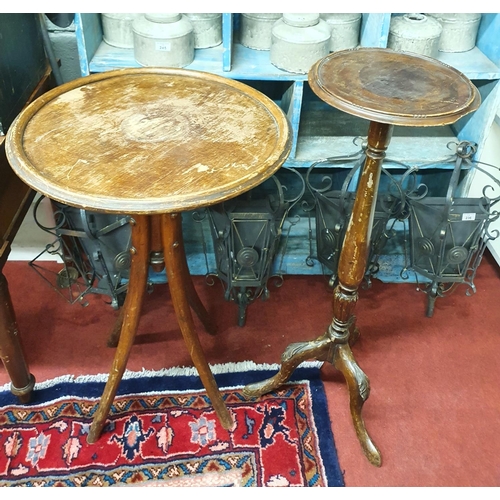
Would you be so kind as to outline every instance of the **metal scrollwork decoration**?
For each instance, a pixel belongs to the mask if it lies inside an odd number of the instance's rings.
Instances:
[[[500,187],[500,183],[488,172],[478,165],[493,166],[471,160],[477,149],[476,143],[463,141],[457,144],[450,142],[449,147],[456,147],[456,152],[448,158],[448,162],[454,165],[445,197],[426,196],[427,190],[425,186],[424,195],[409,194],[411,254],[410,269],[427,278],[428,282],[418,288],[428,295],[427,316],[433,315],[436,298],[448,295],[460,284],[465,284],[469,287],[466,293],[470,295],[475,292],[474,278],[488,241],[498,237],[498,231],[490,232],[489,225],[499,217],[499,212],[493,208],[500,199],[500,195],[494,198],[487,195],[496,190],[490,185],[483,187],[483,196],[467,198],[456,197],[457,188],[462,174],[474,168],[481,171]]]
[[[380,180],[372,226],[364,287],[370,286],[373,277],[377,276],[381,256],[404,254],[400,278],[407,281],[414,272],[417,289],[428,295],[426,315],[433,316],[436,298],[446,296],[462,284],[467,285],[466,295],[476,293],[474,279],[488,242],[499,236],[499,230],[491,230],[490,225],[500,217],[496,206],[500,198],[500,183],[489,169],[498,167],[473,159],[478,147],[474,142],[449,142],[450,155],[425,164],[409,165],[393,159],[385,159]],[[238,305],[238,325],[245,325],[247,307],[258,298],[266,299],[270,295],[268,284],[273,277],[275,286],[281,286],[285,272],[283,264],[291,231],[300,222],[299,210],[291,211],[300,201],[302,211],[307,214],[309,227],[309,253],[305,264],[313,267],[315,259],[328,270],[330,286],[336,285],[338,260],[355,198],[356,186],[365,158],[366,140],[357,136],[353,142],[359,149],[353,154],[322,159],[311,164],[304,176],[293,168],[283,167],[274,176],[244,195],[192,214],[193,220],[199,223],[207,272],[205,281],[212,286],[218,277],[224,288],[224,298]],[[120,308],[126,292],[130,259],[130,217],[90,212],[51,201],[55,223],[53,227],[43,225],[38,214],[42,196],[34,204],[34,220],[39,227],[54,236],[54,241],[30,262],[35,271],[69,302],[86,305],[85,294],[96,293],[108,295],[113,308]],[[476,198],[457,197],[461,182],[474,169],[491,180]],[[45,252],[58,257],[65,265],[57,274],[37,263]],[[431,189],[423,180],[427,173],[437,173],[446,181],[438,187],[434,181]]]
[[[466,294],[470,295],[476,291],[473,281],[487,243],[500,235],[498,231],[491,231],[489,227],[500,215],[494,207],[500,198],[498,189],[500,183],[485,167],[496,167],[472,159],[477,150],[476,143],[464,141],[458,143],[449,143],[448,148],[455,151],[451,155],[422,165],[410,165],[388,158],[383,165],[371,233],[370,250],[365,277],[366,286],[370,286],[371,280],[379,271],[379,259],[390,239],[393,247],[389,253],[396,251],[403,254],[405,263],[400,275],[403,280],[409,279],[409,271],[415,273],[418,289],[428,294],[427,315],[432,316],[436,298],[445,296],[450,293],[460,284],[469,285]],[[355,144],[361,144],[361,149],[352,155],[328,158],[314,162],[309,168],[306,175],[306,184],[313,197],[313,204],[303,201],[304,211],[315,214],[317,256],[312,255],[312,225],[310,220],[310,253],[306,261],[309,266],[314,258],[331,271],[330,285],[334,286],[336,282],[338,261],[354,200],[357,178],[365,158],[364,153],[365,143],[356,137]],[[484,186],[481,197],[471,198],[461,198],[456,196],[459,184],[471,169],[476,169],[487,175],[497,186],[497,190],[491,185]],[[452,166],[451,175],[445,188],[446,196],[435,196],[426,184],[420,180],[425,172],[440,167],[441,172],[446,172],[446,165]],[[328,164],[349,168],[342,181],[333,178],[340,169],[327,169]]]
[[[299,188],[289,189],[275,175],[258,187],[243,195],[211,207],[207,211],[212,237],[217,271],[208,275],[218,277],[225,287],[224,298],[238,304],[238,326],[245,326],[247,307],[259,297],[264,300],[269,297],[268,281],[272,276],[272,264],[278,252],[284,224],[290,210],[304,194],[305,186],[302,176],[292,168],[282,167],[279,172],[293,174],[290,178],[298,180]],[[281,281],[283,272],[280,264],[277,276]],[[291,221],[289,231],[296,222]]]
[[[306,184],[313,197],[314,202],[311,207],[304,203],[304,210],[310,212],[315,209],[317,260],[332,272],[329,284],[332,288],[336,284],[338,261],[346,230],[351,214],[355,196],[356,183],[365,159],[366,142],[359,137],[354,139],[354,144],[361,146],[359,151],[350,155],[326,158],[315,162],[308,168],[306,175]],[[379,193],[371,230],[370,254],[365,275],[366,286],[370,286],[372,277],[376,275],[379,269],[379,258],[388,240],[395,235],[393,228],[395,221],[405,219],[408,215],[405,200],[405,193],[400,181],[384,167],[383,171],[388,180],[387,190]],[[333,174],[323,171],[316,175],[317,167],[324,167],[328,165],[340,165],[349,168],[341,184],[337,180],[337,186],[332,178]],[[406,166],[395,161],[389,161],[395,166],[399,166],[406,169]],[[314,258],[311,252],[307,260]],[[392,218],[392,225],[387,225]],[[313,173],[317,179],[313,181]]]
[[[70,303],[78,302],[84,306],[89,305],[83,298],[89,293],[103,294],[110,296],[112,308],[118,309],[122,305],[127,287],[128,273],[130,265],[130,238],[129,217],[91,212],[51,201],[55,225],[50,228],[41,223],[38,212],[43,195],[34,204],[33,213],[35,223],[44,231],[54,236],[55,240],[28,263],[53,289]],[[47,253],[58,257],[65,266],[57,273],[47,270],[37,262]]]
[[[312,265],[311,261],[315,258],[333,273],[330,280],[332,287],[335,281],[339,255],[345,234],[345,230],[354,200],[354,193],[347,190],[352,178],[358,171],[364,160],[363,148],[355,153],[345,156],[331,157],[314,162],[307,170],[305,178],[306,185],[313,197],[313,204],[309,205],[305,199],[303,203],[303,210],[311,214],[315,210],[316,245],[317,255],[313,257],[312,244],[312,227],[309,232],[311,252],[308,258],[308,265]],[[341,189],[334,189],[334,178],[323,170],[316,175],[317,168],[329,165],[343,165],[341,164],[353,165],[344,180]]]

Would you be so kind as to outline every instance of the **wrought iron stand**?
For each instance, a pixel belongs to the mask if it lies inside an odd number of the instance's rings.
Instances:
[[[291,178],[299,181],[299,188],[289,189],[275,175],[268,181],[244,195],[214,206],[207,209],[215,255],[217,271],[207,273],[208,283],[213,283],[212,277],[218,277],[225,287],[224,296],[226,300],[234,302],[238,307],[238,326],[244,326],[246,321],[247,306],[260,297],[265,301],[269,296],[268,282],[272,275],[273,262],[278,253],[284,222],[293,206],[301,199],[305,189],[304,179],[295,169],[282,167],[281,171],[293,174]],[[283,276],[277,276],[281,281]]]
[[[39,221],[37,213],[39,205],[44,197],[42,196],[35,203],[33,213],[36,224],[43,230],[54,236],[55,240],[33,259],[29,264],[55,291],[71,303],[79,302],[83,306],[88,305],[84,298],[88,293],[96,293],[110,296],[113,309],[118,309],[123,303],[129,277],[131,232],[129,225],[130,217],[123,215],[114,215],[88,211],[52,201],[55,224],[54,228],[45,226]],[[46,253],[58,256],[65,265],[58,273],[45,269],[37,261]]]

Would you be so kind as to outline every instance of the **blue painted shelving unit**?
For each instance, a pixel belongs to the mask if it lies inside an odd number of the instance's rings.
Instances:
[[[246,82],[271,96],[279,104],[290,119],[293,132],[293,148],[285,166],[304,170],[319,159],[352,153],[358,149],[353,143],[355,135],[366,135],[368,123],[329,107],[313,95],[307,83],[307,76],[285,72],[273,66],[269,60],[269,52],[249,49],[238,43],[238,14],[224,13],[223,18],[223,43],[217,47],[206,49],[197,49],[194,62],[186,68],[209,72]],[[467,75],[479,89],[482,97],[482,104],[479,110],[449,127],[409,128],[396,127],[388,152],[390,158],[412,164],[420,164],[450,155],[447,145],[450,141],[467,140],[477,142],[479,159],[488,132],[500,103],[500,14],[491,13],[482,15],[475,49],[462,53],[440,53],[439,59]],[[77,42],[82,76],[114,69],[140,66],[133,57],[133,49],[121,49],[110,46],[103,41],[100,14],[77,13],[75,17]],[[310,251],[308,217],[303,217],[291,230],[286,253],[279,267],[288,274],[323,274],[323,269],[317,261],[312,268],[305,263]],[[386,47],[391,14],[363,14],[359,45],[369,47]],[[190,269],[193,274],[206,274],[207,266],[197,231],[203,230],[209,244],[211,234],[187,217],[185,223],[191,227],[185,234],[195,234],[186,244]],[[399,273],[402,265],[402,256],[388,255],[383,257],[378,278],[388,282],[400,281]],[[462,196],[466,196],[471,180],[465,177],[460,187]],[[436,172],[436,183],[442,182],[442,172]],[[209,262],[209,267],[215,268],[215,262]]]

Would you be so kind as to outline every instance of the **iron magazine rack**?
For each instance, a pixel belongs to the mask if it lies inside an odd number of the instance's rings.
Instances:
[[[449,143],[450,156],[417,166],[390,159],[384,161],[372,226],[365,286],[369,286],[380,270],[380,256],[388,252],[402,254],[405,262],[400,272],[401,280],[407,280],[413,272],[418,289],[428,295],[426,315],[433,316],[435,299],[447,296],[461,284],[467,285],[467,296],[476,293],[474,279],[488,242],[499,236],[499,230],[490,230],[490,224],[500,218],[496,205],[500,199],[500,183],[485,167],[499,169],[492,165],[472,160],[478,146],[474,142]],[[276,286],[282,286],[284,273],[282,266],[290,233],[301,217],[296,213],[291,217],[291,209],[296,206],[308,217],[310,254],[305,258],[307,266],[320,261],[332,287],[336,283],[338,260],[354,200],[357,179],[365,158],[366,142],[361,138],[355,138],[359,150],[352,155],[327,158],[313,162],[304,175],[292,168],[284,167],[268,181],[239,197],[192,214],[192,220],[202,226],[200,237],[206,265],[206,283],[213,286],[217,277],[224,287],[224,298],[238,305],[238,325],[244,326],[248,306],[258,298],[267,299],[270,295],[268,283],[274,277]],[[95,213],[53,202],[55,225],[49,228],[41,224],[37,215],[41,197],[34,206],[34,218],[39,227],[53,235],[56,240],[29,263],[66,300],[86,305],[85,294],[92,293],[108,295],[113,309],[121,306],[126,292],[130,262],[130,229],[127,216]],[[493,182],[483,187],[482,196],[469,198],[458,196],[460,183],[473,168],[482,172]],[[50,277],[38,261],[45,252],[59,255],[64,267]],[[445,180],[438,191],[431,191],[425,181],[425,174],[437,169]],[[209,265],[209,257],[215,265]]]

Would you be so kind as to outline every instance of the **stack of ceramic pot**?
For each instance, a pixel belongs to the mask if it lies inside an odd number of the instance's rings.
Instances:
[[[144,66],[184,67],[193,62],[195,53],[195,39],[193,27],[187,16],[179,13],[169,13],[167,14],[145,14],[140,16],[133,21],[134,51],[134,56],[137,62]]]
[[[126,13],[103,13],[101,14],[103,33],[103,38],[106,43],[112,46],[122,48],[133,48],[133,39],[132,24],[135,18],[139,17],[142,14]]]
[[[241,44],[249,48],[257,50],[270,50],[272,37],[272,29],[274,25],[282,16],[282,14],[252,13],[242,13],[240,17],[240,40]]]
[[[283,14],[282,18],[275,23],[272,30],[272,39],[270,53],[270,62],[278,68],[290,72],[302,74],[306,74],[315,62],[329,54],[331,29],[327,22],[320,18],[320,14]]]
[[[450,14],[446,13],[427,14],[436,19],[442,25],[442,32],[439,44],[439,51],[444,52],[463,52],[471,50],[475,47],[477,35],[481,18],[481,14],[467,13]]]
[[[328,14],[321,14],[321,18],[325,20],[329,24],[331,28],[330,51],[332,52],[341,50],[350,49],[357,47],[359,43],[359,38],[362,15],[360,14],[348,13],[332,13]]]
[[[393,16],[390,25],[387,47],[397,51],[409,52],[437,58],[442,28],[441,24],[434,18],[420,13],[414,14],[405,14],[401,16]]]

